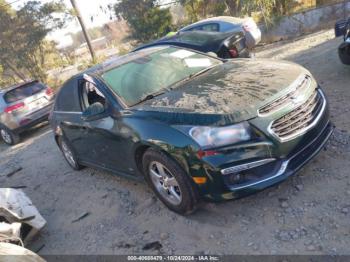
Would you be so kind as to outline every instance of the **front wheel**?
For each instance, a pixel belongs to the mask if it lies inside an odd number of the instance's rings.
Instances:
[[[150,149],[146,151],[143,157],[143,170],[147,181],[157,196],[169,209],[182,215],[191,213],[196,209],[198,202],[198,194],[196,189],[191,182],[189,177],[176,161],[175,161],[163,153]]]
[[[6,144],[10,145],[14,145],[20,142],[20,137],[9,129],[5,127],[0,127],[0,135],[2,139]]]

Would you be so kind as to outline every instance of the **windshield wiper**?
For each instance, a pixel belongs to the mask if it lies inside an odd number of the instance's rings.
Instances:
[[[217,66],[215,65],[212,66],[207,68],[206,68],[196,73],[190,74],[189,76],[174,83],[169,87],[161,89],[160,91],[153,93],[147,94],[141,98],[138,102],[133,105],[134,106],[144,102],[148,100],[150,100],[157,96],[164,94],[167,91],[173,90],[178,84],[185,82],[189,80],[205,73],[215,67]]]
[[[196,73],[190,75],[189,78],[194,78],[205,73],[215,67],[217,65],[213,66],[212,66],[204,69]]]
[[[193,73],[188,76],[185,78],[178,81],[174,83],[169,87],[167,87],[171,90],[175,88],[177,88],[175,87],[181,83],[187,82],[187,81],[197,77],[200,75],[201,75],[207,72],[217,66],[215,65],[210,67],[209,67],[202,70],[196,73]]]
[[[149,100],[153,99],[153,98],[163,94],[167,91],[169,91],[169,89],[163,89],[157,92],[144,95],[137,103],[132,106],[134,106],[146,101]]]

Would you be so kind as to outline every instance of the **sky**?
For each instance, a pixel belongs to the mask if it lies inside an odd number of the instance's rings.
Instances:
[[[111,14],[109,11],[106,13],[100,9],[100,5],[105,10],[107,10],[107,5],[114,2],[115,4],[116,0],[75,0],[79,8],[86,25],[89,28],[100,26],[110,21]],[[58,42],[59,46],[64,46],[71,45],[72,41],[71,37],[67,36],[67,33],[72,32],[76,32],[81,30],[79,23],[77,19],[73,19],[64,29],[55,31],[54,33],[50,34],[48,38],[54,40]],[[26,3],[29,0],[20,0],[11,5],[16,9]],[[72,8],[70,0],[64,0],[64,2],[68,8]],[[53,0],[38,0],[43,3],[52,1]],[[91,20],[91,16],[95,16],[92,22]],[[7,0],[10,4],[11,0]],[[113,18],[114,20],[114,14],[112,14]],[[11,1],[15,2],[14,0]]]

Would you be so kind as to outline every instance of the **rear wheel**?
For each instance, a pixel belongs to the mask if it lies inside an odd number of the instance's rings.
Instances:
[[[190,179],[184,170],[180,167],[178,163],[163,153],[150,149],[145,152],[143,159],[143,170],[147,181],[160,200],[171,210],[180,214],[188,214],[192,212],[196,209],[199,197],[196,188],[192,184]]]
[[[61,150],[63,154],[65,159],[71,167],[75,170],[80,170],[84,167],[78,163],[76,156],[74,152],[65,139],[61,137],[58,138],[58,143]]]
[[[18,143],[19,143],[20,139],[19,135],[15,134],[14,132],[9,129],[5,127],[0,127],[0,135],[2,139],[6,144],[10,145],[14,145]]]
[[[342,63],[346,65],[350,65],[350,44],[344,42],[339,46],[338,51],[339,57]]]

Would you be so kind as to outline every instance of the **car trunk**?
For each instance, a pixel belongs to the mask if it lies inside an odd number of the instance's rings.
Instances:
[[[34,82],[29,84],[21,86],[7,92],[4,97],[5,101],[8,105],[7,108],[7,112],[12,114],[14,117],[19,118],[23,116],[27,116],[32,114],[53,102],[51,101],[52,97],[52,91],[42,84],[37,82]]]

